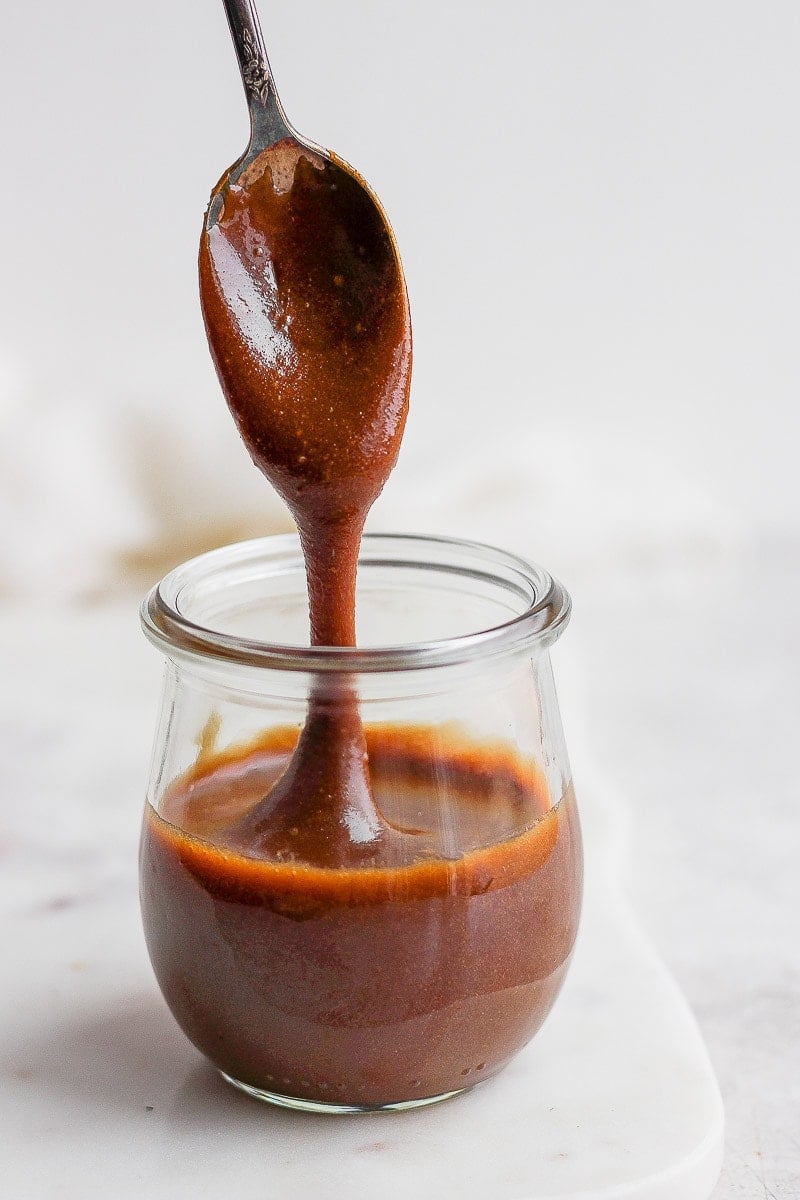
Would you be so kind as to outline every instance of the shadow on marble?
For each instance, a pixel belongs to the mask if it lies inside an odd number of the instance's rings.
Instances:
[[[257,1125],[261,1130],[312,1127],[331,1118],[274,1108],[248,1097],[227,1084],[182,1035],[160,998],[144,994],[91,1010],[61,1014],[54,1008],[50,1026],[38,1032],[30,1029],[3,1053],[5,1075],[12,1090],[33,1092],[53,1110],[76,1109],[87,1119],[101,1115],[156,1114],[176,1130],[196,1131],[218,1129],[230,1120],[240,1128]]]

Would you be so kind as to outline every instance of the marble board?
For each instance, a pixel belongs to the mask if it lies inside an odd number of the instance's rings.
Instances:
[[[586,843],[586,891],[581,934],[564,992],[541,1033],[503,1074],[465,1095],[426,1110],[355,1117],[318,1117],[272,1109],[235,1092],[208,1067],[175,1026],[152,979],[139,926],[135,866],[139,818],[158,692],[158,657],[142,642],[131,606],[73,615],[5,615],[0,622],[0,649],[6,680],[0,699],[0,777],[3,800],[1,921],[5,972],[0,997],[0,1196],[23,1200],[129,1200],[236,1196],[238,1200],[364,1200],[378,1195],[385,1200],[708,1200],[720,1171],[723,1125],[722,1102],[697,1026],[680,992],[634,920],[619,883],[625,847],[625,802],[604,782],[572,739],[573,762]]]

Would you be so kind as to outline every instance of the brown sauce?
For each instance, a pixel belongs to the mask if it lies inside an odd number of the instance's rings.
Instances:
[[[505,751],[448,744],[430,730],[362,727],[354,685],[345,678],[332,684],[319,677],[312,686],[302,732],[272,731],[250,745],[204,756],[146,812],[141,851],[142,904],[149,951],[165,998],[190,1039],[229,1076],[257,1088],[320,1102],[374,1105],[419,1099],[461,1089],[497,1071],[538,1029],[559,990],[575,937],[581,890],[580,838],[573,796],[550,797],[540,774]],[[306,561],[312,644],[354,646],[356,565],[363,523],[397,458],[408,402],[412,350],[408,302],[396,247],[380,210],[349,170],[286,139],[217,187],[200,250],[201,298],[208,339],[223,389],[250,456],[283,497],[296,520]]]
[[[580,833],[571,791],[552,807],[541,774],[504,751],[443,744],[430,730],[376,727],[367,732],[372,789],[384,814],[408,835],[392,844],[393,857],[382,867],[324,868],[286,856],[282,861],[256,856],[238,834],[242,819],[272,787],[295,749],[296,733],[276,729],[253,743],[204,760],[168,789],[157,812],[147,809],[142,843],[142,900],[150,954],[165,997],[186,1035],[226,1073],[254,1087],[323,1102],[376,1105],[454,1092],[493,1074],[530,1039],[545,1018],[560,987],[575,938],[581,891]]]
[[[393,238],[380,208],[359,178],[335,159],[327,160],[288,138],[260,154],[233,183],[224,180],[217,190],[214,224],[204,229],[200,251],[201,300],[209,343],[226,398],[251,457],[287,503],[296,522],[306,560],[312,645],[354,646],[356,568],[363,523],[396,460],[407,412],[411,364],[411,327],[405,283]],[[322,865],[376,861],[394,835],[371,797],[364,739],[355,696],[347,684],[325,689],[319,680],[310,695],[308,720],[294,758],[268,804],[249,815],[243,834],[254,848],[268,855],[290,843],[296,853]]]

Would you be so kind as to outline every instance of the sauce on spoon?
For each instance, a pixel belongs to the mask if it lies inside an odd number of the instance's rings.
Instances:
[[[377,200],[351,168],[288,137],[260,153],[239,172],[226,175],[213,193],[200,247],[200,291],[209,344],[226,398],[251,457],[286,502],[298,527],[306,563],[312,645],[355,646],[355,589],[358,552],[365,519],[396,461],[407,412],[411,365],[411,328],[405,283],[393,236]],[[306,724],[288,768],[265,800],[251,811],[238,829],[240,849],[331,866],[372,862],[394,834],[378,812],[370,790],[365,743],[354,692],[348,684],[329,685],[318,679],[312,688]]]

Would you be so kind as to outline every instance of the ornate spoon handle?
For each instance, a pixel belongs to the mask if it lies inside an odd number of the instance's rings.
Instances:
[[[275,87],[254,0],[223,0],[244,87],[250,115],[251,135],[246,158],[251,158],[262,150],[288,136],[297,136],[286,117]]]

